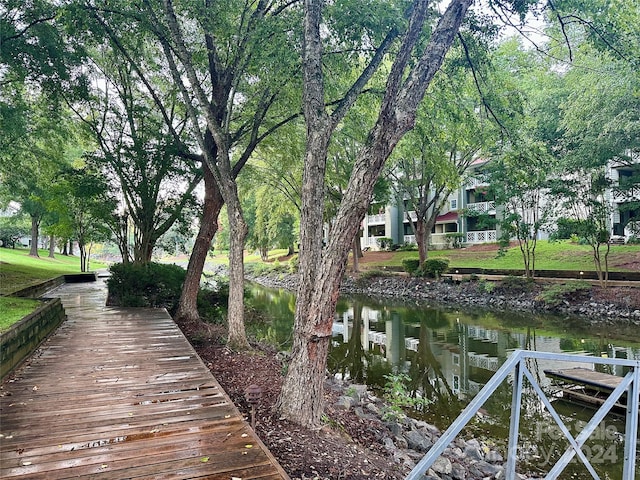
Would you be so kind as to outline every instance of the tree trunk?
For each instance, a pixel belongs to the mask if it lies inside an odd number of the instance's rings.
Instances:
[[[416,241],[418,248],[419,257],[419,261],[420,267],[426,261],[428,253],[428,240],[426,237],[426,228],[425,223],[423,218],[418,217],[416,221],[416,227],[415,231],[416,237]]]
[[[36,216],[31,216],[31,243],[29,255],[35,257],[39,257],[38,248],[39,223],[39,218]]]
[[[69,247],[68,254],[71,256],[75,255],[74,254],[74,243],[73,239],[70,239],[69,242]]]
[[[233,349],[248,349],[249,345],[246,335],[244,320],[244,267],[243,256],[245,240],[248,232],[248,228],[244,220],[234,182],[230,182],[226,187],[234,193],[227,198],[227,208],[230,230],[229,273],[228,325],[228,346]]]
[[[64,256],[68,256],[68,242],[65,240],[64,239],[62,246],[62,255]]]
[[[82,241],[78,243],[80,255],[80,266],[81,272],[85,272],[86,270],[86,254],[85,245]]]
[[[353,271],[354,273],[359,271],[359,258],[358,251],[357,240],[355,237],[353,243],[352,247],[353,267]]]
[[[323,390],[328,350],[340,284],[346,267],[349,251],[373,196],[373,188],[385,162],[402,136],[413,127],[417,108],[431,80],[441,65],[445,55],[455,38],[471,0],[453,0],[435,28],[417,64],[407,72],[407,64],[414,47],[419,40],[427,14],[428,2],[415,2],[409,28],[390,71],[379,116],[355,162],[348,185],[339,208],[324,257],[322,253],[322,217],[327,148],[337,121],[330,121],[325,109],[322,70],[322,39],[320,33],[323,1],[305,0],[303,60],[304,90],[303,104],[307,129],[307,142],[302,193],[300,268],[301,276],[296,303],[294,338],[290,363],[278,403],[278,410],[284,418],[309,427],[319,425],[323,409]]]
[[[49,252],[48,257],[51,258],[55,258],[55,238],[53,234],[50,234],[49,245]]]
[[[197,307],[197,298],[205,262],[218,226],[217,220],[224,202],[214,178],[209,168],[204,164],[204,181],[205,191],[203,213],[198,234],[193,247],[189,261],[178,307],[175,318],[182,321],[195,321],[199,319],[199,315]]]

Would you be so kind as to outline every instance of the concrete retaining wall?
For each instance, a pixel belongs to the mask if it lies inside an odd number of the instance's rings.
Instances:
[[[8,330],[0,334],[0,380],[14,369],[32,353],[48,335],[52,333],[66,318],[60,298],[54,299],[43,299],[44,304],[35,311],[15,324]]]

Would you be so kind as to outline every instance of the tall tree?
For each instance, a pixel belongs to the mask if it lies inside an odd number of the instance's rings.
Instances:
[[[20,203],[22,211],[31,217],[31,242],[30,255],[37,257],[41,222],[50,211],[47,203],[51,200],[55,177],[65,164],[64,152],[68,138],[66,130],[68,120],[63,111],[50,105],[47,99],[40,96],[34,96],[28,114],[28,125],[24,135],[17,139],[8,150],[0,150],[0,195],[7,199]]]
[[[198,153],[210,171],[213,182],[208,183],[209,210],[205,212],[206,224],[202,226],[196,247],[200,257],[189,266],[201,269],[205,258],[203,246],[215,230],[213,219],[217,218],[223,200],[227,205],[232,242],[230,256],[229,345],[243,348],[248,345],[244,331],[243,314],[243,268],[242,255],[246,230],[235,179],[261,140],[277,127],[290,107],[288,103],[281,103],[283,86],[295,78],[295,69],[290,68],[291,55],[284,55],[283,45],[288,45],[291,12],[295,12],[295,5],[273,1],[262,1],[255,4],[237,1],[223,3],[208,1],[204,3],[192,1],[175,3],[168,0],[161,3],[143,2],[139,11],[126,1],[86,6],[123,49],[130,51],[116,27],[124,22],[132,26],[164,53],[151,68],[169,72],[189,118],[190,135],[194,140],[193,151]],[[153,94],[155,88],[150,79],[152,70],[130,58],[148,90]],[[188,291],[193,305],[199,276],[191,275],[183,294]],[[181,308],[181,314],[195,314],[191,310]],[[215,184],[217,191],[211,189]]]
[[[332,323],[341,280],[353,239],[370,202],[376,180],[386,160],[402,136],[413,127],[417,108],[435,74],[442,64],[445,55],[455,40],[471,2],[466,0],[452,0],[441,15],[429,11],[429,2],[418,0],[412,2],[404,25],[390,23],[383,26],[384,33],[366,37],[378,39],[376,51],[367,58],[360,58],[364,67],[361,74],[332,109],[327,108],[324,60],[330,42],[338,42],[339,37],[323,30],[329,24],[323,21],[324,1],[306,0],[302,51],[304,83],[303,105],[307,130],[301,225],[300,273],[301,277],[296,306],[294,341],[291,360],[279,401],[279,411],[284,417],[308,426],[317,425],[322,412],[323,382]],[[370,130],[363,147],[357,156],[346,191],[334,221],[333,231],[324,254],[322,246],[323,206],[327,152],[332,135],[370,79],[379,68],[398,32],[402,34],[386,78],[386,86],[378,116]],[[361,26],[355,18],[349,18],[345,11],[340,21],[348,23],[352,34]],[[374,18],[384,18],[385,9],[400,5],[383,3],[358,7],[369,8],[374,5],[381,9]],[[529,2],[516,2],[509,7],[527,9]],[[425,29],[429,31],[428,40],[421,35]],[[361,29],[356,36],[365,37]]]

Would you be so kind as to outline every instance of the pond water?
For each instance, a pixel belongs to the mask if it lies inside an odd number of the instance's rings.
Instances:
[[[640,329],[598,328],[576,319],[515,313],[463,310],[364,297],[349,297],[339,299],[328,363],[329,372],[337,377],[367,384],[383,396],[389,379],[405,379],[404,388],[408,394],[427,399],[423,408],[413,408],[412,416],[424,419],[445,429],[515,349],[633,359],[640,359]],[[521,423],[518,466],[533,472],[546,473],[569,445],[532,389],[525,387]],[[248,325],[248,329],[256,337],[286,349],[291,344],[295,296],[288,291],[250,285],[249,302],[269,320]],[[587,442],[584,451],[601,478],[622,479],[624,419],[608,415]],[[508,434],[511,399],[511,382],[505,382],[483,407],[482,414],[465,433],[505,447]],[[593,409],[557,400],[552,403],[562,416],[571,433],[576,436],[593,414]],[[550,397],[557,391],[543,370],[581,366],[592,368],[590,364],[573,364],[538,361],[527,366]],[[570,465],[559,478],[592,478],[582,463],[578,461]],[[620,368],[598,367],[604,373],[624,375]],[[635,476],[640,479],[640,465]]]

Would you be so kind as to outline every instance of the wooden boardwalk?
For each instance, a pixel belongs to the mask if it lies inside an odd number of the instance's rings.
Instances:
[[[4,381],[0,395],[0,478],[59,479],[71,478],[104,479],[289,479],[286,474],[250,428],[165,310],[151,309],[126,309],[103,307],[106,294],[104,285],[101,281],[87,284],[67,284],[52,293],[62,299],[68,318],[58,330],[25,365],[18,370],[11,381]]]

